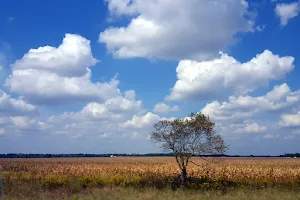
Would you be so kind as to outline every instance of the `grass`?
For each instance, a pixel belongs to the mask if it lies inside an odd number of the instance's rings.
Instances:
[[[163,200],[174,199],[187,200],[191,199],[204,200],[239,200],[246,199],[265,200],[269,199],[278,200],[300,199],[300,192],[299,187],[264,187],[265,186],[255,188],[245,187],[237,187],[239,188],[227,187],[225,191],[220,188],[208,188],[204,187],[200,188],[195,188],[179,189],[173,190],[169,187],[163,187],[147,186],[141,187],[141,185],[128,185],[120,184],[123,177],[119,181],[116,177],[109,179],[116,181],[114,182],[110,181],[106,183],[102,181],[97,182],[88,176],[84,176],[80,178],[76,177],[60,177],[50,176],[41,182],[39,179],[26,179],[26,174],[19,173],[12,176],[9,183],[5,182],[4,187],[5,195],[3,200],[39,200],[57,200],[59,199],[66,200],[134,200],[139,199],[152,200]],[[9,173],[4,173],[6,177]]]
[[[55,200],[59,199],[64,200],[136,200],[140,199],[147,200],[195,200],[251,200],[290,200],[300,199],[300,192],[293,190],[279,190],[273,189],[251,190],[241,190],[243,189],[229,191],[225,194],[219,191],[207,191],[185,190],[180,189],[175,191],[168,189],[162,189],[160,190],[152,188],[136,189],[138,188],[110,187],[105,187],[101,188],[94,188],[82,190],[77,193],[73,193],[67,190],[62,189],[41,191],[26,189],[22,191],[12,191],[4,196],[3,200]]]

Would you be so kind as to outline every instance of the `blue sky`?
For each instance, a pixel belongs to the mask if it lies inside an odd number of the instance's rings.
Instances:
[[[300,31],[300,1],[264,0],[260,1],[204,0],[174,0],[135,0],[47,1],[24,1],[11,0],[0,2],[0,153],[144,153],[161,151],[149,139],[152,125],[159,120],[185,117],[192,112],[200,111],[209,116],[216,124],[216,131],[223,136],[229,147],[228,154],[279,154],[289,152],[299,152],[300,132],[300,89],[299,85],[300,69],[299,35]]]

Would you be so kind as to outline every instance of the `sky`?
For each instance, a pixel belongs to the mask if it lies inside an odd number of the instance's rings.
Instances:
[[[0,4],[0,153],[149,153],[162,151],[149,139],[154,124],[163,119],[184,118],[192,112],[202,112],[214,122],[216,132],[222,136],[229,147],[227,154],[254,155],[274,155],[299,152],[300,132],[300,49],[300,1],[268,0],[94,0],[87,1],[75,0],[54,1],[27,0],[2,0]]]

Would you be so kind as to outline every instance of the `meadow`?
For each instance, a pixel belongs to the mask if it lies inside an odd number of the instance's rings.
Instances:
[[[276,158],[226,158],[212,159],[213,162],[208,162],[200,158],[193,157],[192,161],[196,164],[190,163],[188,167],[189,184],[187,188],[183,190],[178,188],[180,184],[178,178],[180,172],[174,158],[170,157],[117,157],[113,158],[57,158],[45,159],[41,158],[37,159],[0,159],[0,164],[3,169],[3,180],[5,199],[104,199],[175,199],[181,195],[185,197],[179,199],[194,199],[195,195],[199,195],[205,199],[233,199],[238,198],[241,194],[240,199],[251,198],[251,194],[257,195],[257,199],[267,199],[271,197],[268,194],[275,198],[296,199],[300,199],[300,159]],[[132,196],[131,193],[143,195],[141,196]],[[141,198],[147,194],[149,198]],[[129,195],[128,191],[132,191]]]

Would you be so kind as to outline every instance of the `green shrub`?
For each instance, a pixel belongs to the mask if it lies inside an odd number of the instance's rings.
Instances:
[[[94,181],[92,177],[86,176],[82,176],[84,177],[79,178],[79,180],[78,180],[80,185],[84,188],[89,187],[87,186],[92,186]]]
[[[105,181],[103,178],[99,177],[97,177],[94,179],[94,183],[96,186],[100,186],[101,187],[107,184],[108,182],[109,181]]]
[[[45,180],[42,181],[42,185],[47,188],[53,188],[64,187],[66,186],[68,182],[66,178],[57,176],[48,176],[50,177],[46,177]]]

